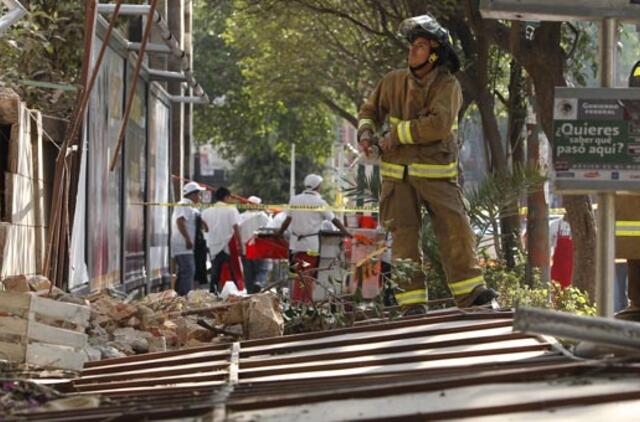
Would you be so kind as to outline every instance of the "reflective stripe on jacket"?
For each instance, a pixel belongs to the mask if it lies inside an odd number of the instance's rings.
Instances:
[[[615,232],[616,236],[624,237],[629,236],[640,236],[640,221],[616,221],[616,230]]]

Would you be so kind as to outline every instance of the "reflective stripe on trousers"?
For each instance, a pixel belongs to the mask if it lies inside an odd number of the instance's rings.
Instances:
[[[471,278],[449,283],[449,286],[454,296],[459,296],[466,295],[472,292],[476,287],[484,285],[484,281],[483,276],[478,276]]]
[[[382,161],[380,167],[380,174],[384,177],[386,177],[399,180],[403,180],[405,167],[404,165],[393,164]]]
[[[616,221],[616,229],[615,234],[616,236],[625,237],[640,236],[640,221]]]
[[[426,289],[418,289],[400,293],[396,293],[395,296],[396,300],[400,306],[404,306],[414,304],[425,304],[427,300],[427,293]]]
[[[405,168],[408,168],[408,175],[410,176],[424,178],[450,178],[458,176],[458,165],[457,161],[447,164],[442,165],[436,164],[425,164],[413,163],[407,166],[397,164],[389,163],[382,161],[380,167],[381,175],[392,179],[403,180]]]

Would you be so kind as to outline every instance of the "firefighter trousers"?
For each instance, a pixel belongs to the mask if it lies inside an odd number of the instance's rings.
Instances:
[[[636,308],[640,308],[640,259],[631,259],[627,261],[628,269],[627,288],[628,298],[630,302],[630,306]]]
[[[458,306],[467,307],[471,305],[479,293],[485,289],[484,281],[475,252],[475,238],[470,226],[461,190],[455,179],[429,178],[409,176],[405,174],[402,180],[384,178],[382,185],[380,203],[381,221],[393,235],[392,259],[410,259],[419,264],[422,270],[422,252],[420,235],[422,223],[421,214],[421,205],[425,206],[430,215],[434,231],[438,241],[441,260],[447,279],[448,285]],[[420,270],[409,280],[399,282],[400,293],[396,293],[396,299],[401,306],[422,303],[427,301],[427,289],[424,273]]]

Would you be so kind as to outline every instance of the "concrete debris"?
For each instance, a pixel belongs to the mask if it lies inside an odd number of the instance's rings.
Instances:
[[[21,412],[35,408],[53,400],[63,398],[62,394],[49,387],[32,382],[21,380],[8,380],[0,383],[0,415],[10,415],[13,413]]]
[[[28,293],[53,299],[57,301],[90,306],[89,325],[85,328],[88,339],[86,346],[80,350],[88,361],[121,357],[129,355],[171,350],[187,347],[243,339],[252,339],[283,335],[284,323],[279,298],[270,292],[241,297],[232,295],[224,300],[207,290],[194,290],[184,297],[178,296],[174,290],[165,290],[136,299],[134,294],[127,295],[115,290],[108,289],[83,297],[68,293],[51,286],[49,280],[41,276],[16,276],[2,280],[3,290],[15,293]],[[37,320],[59,328],[74,329],[73,324],[57,321],[41,320]]]
[[[85,352],[90,360],[95,360],[99,351],[101,360],[118,356],[170,350],[244,338],[249,339],[283,335],[284,323],[278,298],[270,293],[259,294],[242,298],[231,296],[226,300],[222,300],[214,294],[204,290],[191,291],[186,297],[181,297],[173,290],[164,290],[127,303],[121,296],[115,297],[108,292],[90,297],[91,314],[90,325],[87,331],[89,338],[89,345]],[[199,324],[203,319],[207,324]]]

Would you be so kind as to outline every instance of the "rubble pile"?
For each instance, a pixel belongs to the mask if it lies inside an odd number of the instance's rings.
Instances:
[[[0,415],[7,415],[11,413],[28,410],[40,407],[45,403],[61,398],[63,395],[50,387],[23,380],[7,380],[1,382],[0,393]]]
[[[41,276],[15,276],[1,281],[6,291],[31,293],[48,297],[55,300],[90,306],[91,314],[88,329],[88,346],[84,349],[89,361],[160,351],[170,350],[213,343],[283,335],[284,322],[278,297],[270,293],[265,293],[248,296],[229,296],[224,300],[205,290],[193,290],[185,297],[178,296],[174,290],[167,290],[136,299],[113,290],[106,290],[83,297],[68,293],[52,286],[48,279]]]
[[[183,311],[200,309],[220,302],[216,296],[206,291],[192,291],[187,297],[179,297],[174,290],[168,290],[158,293],[153,293],[135,302],[128,303],[105,292],[91,298],[91,316],[89,330],[89,357],[91,361],[97,358],[110,358],[140,353],[144,353],[197,345],[210,342],[215,339],[216,334],[198,325],[193,319],[181,315]]]

